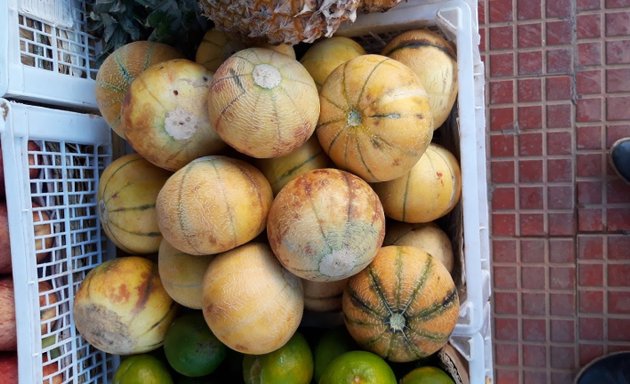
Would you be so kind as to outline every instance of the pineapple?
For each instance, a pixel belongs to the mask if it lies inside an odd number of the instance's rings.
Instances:
[[[383,12],[398,5],[402,0],[363,0],[361,5],[359,11],[364,13],[379,12]]]
[[[205,15],[213,21],[217,29],[237,34],[242,38],[274,44],[286,43],[294,45],[301,42],[311,43],[321,36],[331,37],[341,23],[347,20],[355,21],[357,10],[361,4],[361,0],[215,0],[201,0],[200,3]]]

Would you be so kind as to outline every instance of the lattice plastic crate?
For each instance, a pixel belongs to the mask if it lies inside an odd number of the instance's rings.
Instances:
[[[490,292],[484,293],[484,276],[481,269],[489,270],[488,227],[488,205],[487,201],[485,120],[483,109],[483,66],[478,60],[478,46],[474,41],[476,34],[470,8],[465,0],[453,0],[428,3],[418,0],[411,0],[381,14],[377,13],[361,15],[355,23],[345,25],[337,34],[353,37],[371,52],[377,53],[394,37],[407,30],[426,27],[440,32],[456,44],[458,68],[458,100],[449,123],[439,129],[440,143],[453,151],[460,161],[462,173],[462,198],[459,204],[449,216],[450,226],[449,230],[460,266],[453,272],[459,272],[454,280],[460,285],[461,301],[460,317],[453,336],[473,336],[481,330],[484,322],[483,311]]]
[[[32,101],[47,104],[91,110],[97,110],[94,93],[95,78],[98,69],[94,60],[100,48],[100,42],[87,32],[87,16],[86,5],[90,0],[2,0],[0,4],[0,96]]]
[[[73,322],[72,309],[74,294],[88,271],[115,253],[102,233],[97,217],[97,187],[100,173],[111,160],[111,131],[100,117],[15,103],[0,99],[0,130],[3,155],[15,295],[18,350],[19,383],[104,383],[117,364],[116,358],[96,350],[85,342],[77,332]]]

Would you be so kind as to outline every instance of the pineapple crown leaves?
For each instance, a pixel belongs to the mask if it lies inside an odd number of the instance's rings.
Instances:
[[[146,40],[164,43],[172,46],[178,49],[190,58],[194,58],[196,48],[204,33],[210,26],[210,21],[203,17],[197,0],[95,0],[91,5],[89,10],[89,31],[98,38],[102,38],[103,42],[102,50],[97,59],[99,64],[113,51],[123,45],[138,40]]]

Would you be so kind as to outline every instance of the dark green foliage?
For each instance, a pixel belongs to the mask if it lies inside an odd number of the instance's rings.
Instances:
[[[130,42],[140,40],[148,40],[168,44],[178,49],[190,59],[194,59],[196,49],[206,30],[210,28],[210,21],[202,14],[197,0],[95,0],[89,7],[89,31],[98,38],[103,39],[103,49],[98,58],[99,64],[113,51],[119,47]]]

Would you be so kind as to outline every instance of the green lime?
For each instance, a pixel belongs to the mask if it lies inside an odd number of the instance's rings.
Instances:
[[[397,384],[396,378],[392,369],[382,357],[370,352],[357,350],[344,353],[333,360],[325,369],[319,381],[319,384]]]
[[[411,371],[402,378],[401,384],[454,384],[454,380],[445,372],[441,369],[436,367],[428,366],[417,368]]]
[[[173,381],[167,367],[158,359],[148,354],[139,354],[126,357],[120,364],[114,375],[113,384],[172,384]]]
[[[211,373],[219,366],[226,356],[227,347],[219,341],[209,328],[204,319],[201,310],[196,312],[184,314],[173,321],[166,333],[164,343],[164,351],[168,362],[174,370],[183,375],[193,377],[205,376]]]
[[[322,374],[325,369],[332,360],[343,353],[350,351],[356,348],[356,345],[354,341],[347,331],[345,327],[340,327],[338,328],[331,329],[324,331],[324,332],[316,343],[314,350],[314,375],[315,381],[319,381]]]
[[[259,355],[245,355],[243,361],[243,377],[246,384],[309,384],[313,376],[313,357],[309,346],[303,335],[299,333],[295,333],[287,343],[276,351],[267,354]]]

